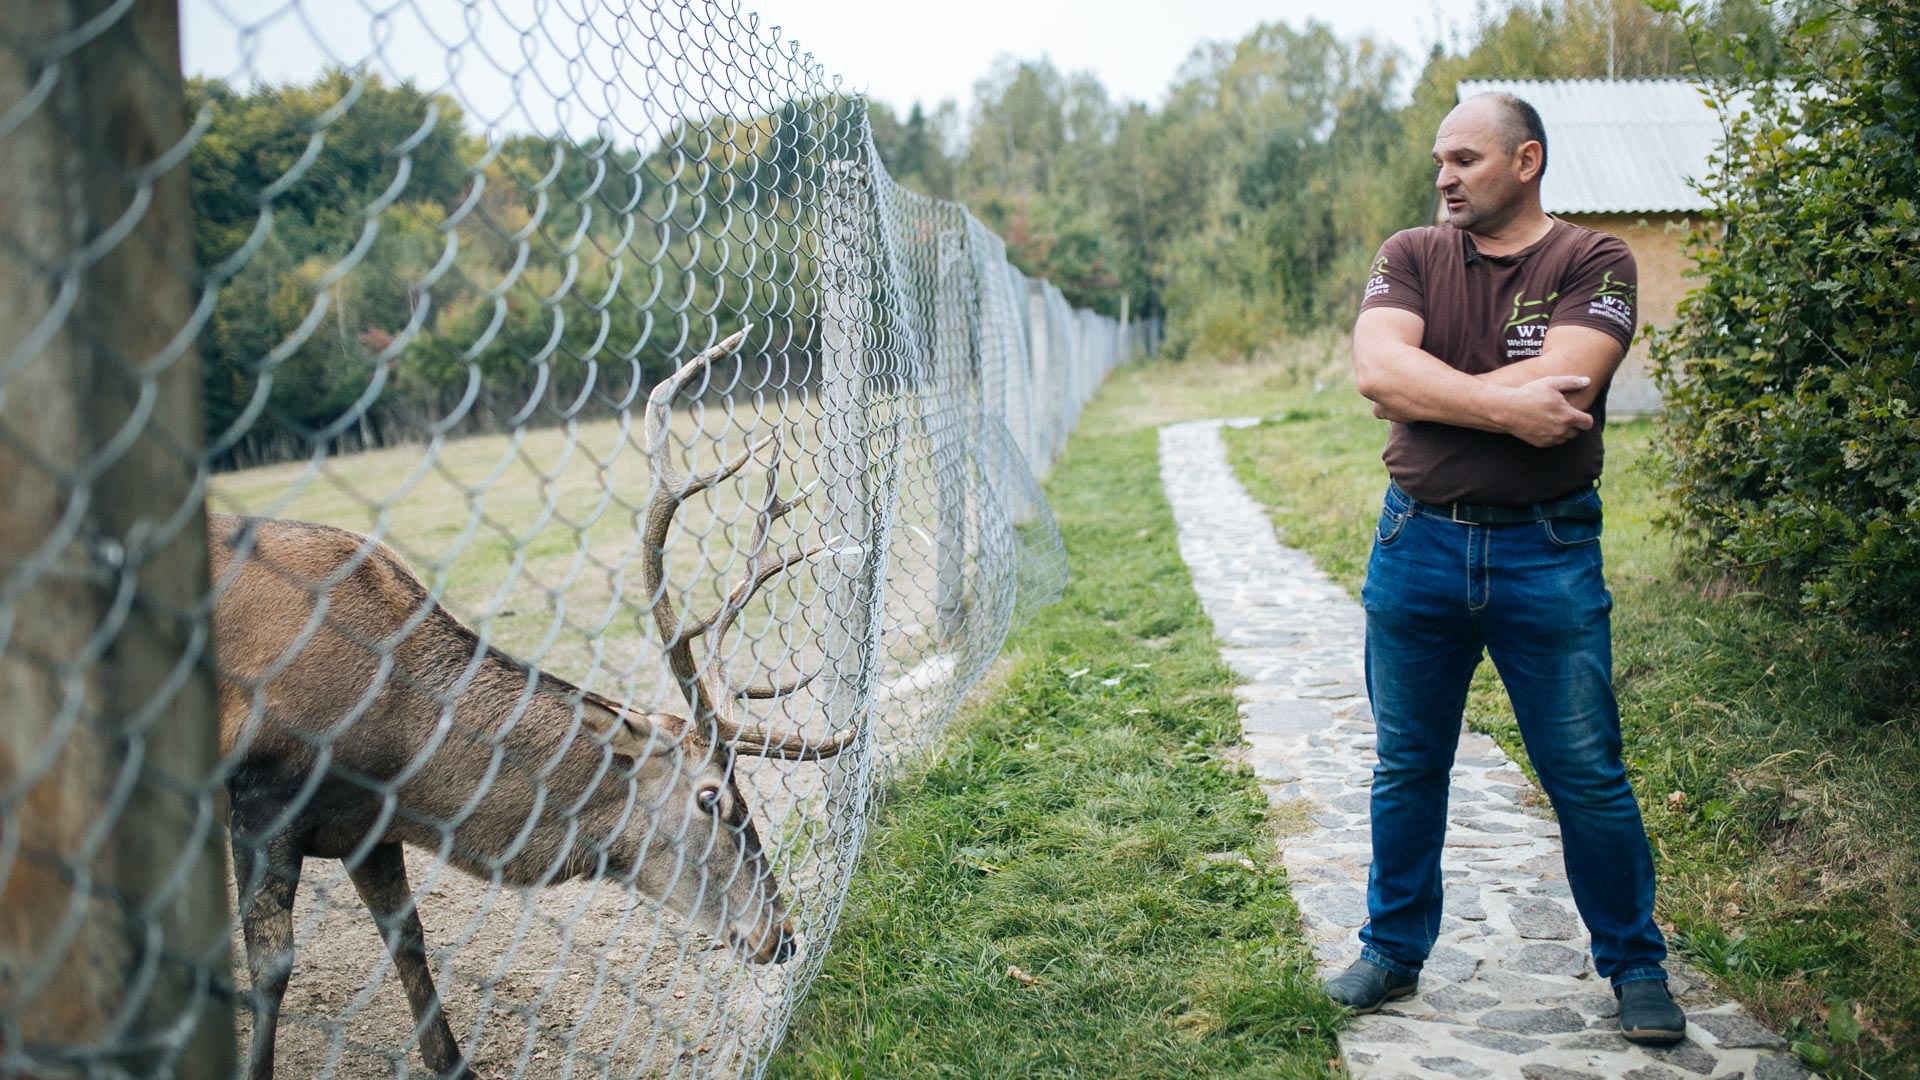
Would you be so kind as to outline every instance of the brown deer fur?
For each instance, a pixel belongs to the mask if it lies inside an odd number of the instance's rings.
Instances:
[[[687,477],[670,458],[667,436],[671,399],[691,377],[744,341],[744,329],[689,361],[649,393],[644,424],[654,476],[645,517],[642,567],[654,621],[692,717],[632,711],[491,648],[438,604],[394,552],[372,539],[323,525],[209,513],[221,742],[229,766],[230,830],[255,1010],[249,1068],[253,1080],[270,1078],[277,1018],[292,964],[292,910],[304,858],[341,858],[385,937],[414,1012],[426,1063],[438,1073],[470,1076],[434,988],[401,848],[411,843],[478,877],[528,887],[596,874],[628,883],[759,962],[783,962],[795,952],[793,929],[732,770],[737,753],[818,761],[858,744],[858,729],[821,741],[736,721],[736,699],[782,697],[808,683],[733,688],[721,666],[696,658],[691,642],[709,634],[715,650],[754,593],[771,578],[829,548],[783,554],[768,542],[768,529],[803,499],[776,495],[781,446],[777,432],[712,472]],[[684,623],[672,606],[663,563],[670,520],[685,499],[733,476],[770,446],[772,461],[743,580],[716,611]]]

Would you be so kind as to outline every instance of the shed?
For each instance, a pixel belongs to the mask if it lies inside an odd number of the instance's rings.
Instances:
[[[1634,253],[1639,272],[1639,312],[1642,327],[1670,325],[1679,299],[1690,287],[1685,275],[1690,263],[1681,242],[1711,203],[1687,182],[1705,175],[1723,133],[1721,120],[1694,83],[1683,79],[1581,80],[1468,80],[1457,84],[1457,101],[1488,92],[1509,92],[1532,104],[1541,116],[1548,140],[1548,167],[1541,186],[1543,210],[1559,218],[1621,237]],[[1617,415],[1658,411],[1661,400],[1647,373],[1647,344],[1643,335],[1634,342],[1609,394],[1609,412]]]

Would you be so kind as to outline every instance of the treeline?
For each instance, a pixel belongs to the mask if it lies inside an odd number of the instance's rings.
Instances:
[[[1167,316],[1171,354],[1247,355],[1273,341],[1351,320],[1365,266],[1382,238],[1432,213],[1430,142],[1462,79],[1605,77],[1610,64],[1621,79],[1687,75],[1729,76],[1777,62],[1788,18],[1782,9],[1752,0],[1723,0],[1695,13],[1694,22],[1627,0],[1552,0],[1485,11],[1451,43],[1411,59],[1372,39],[1342,39],[1321,23],[1263,25],[1236,42],[1207,42],[1193,50],[1160,107],[1114,101],[1092,75],[1063,73],[1044,60],[1004,61],[977,85],[971,108],[914,106],[903,120],[876,103],[871,120],[882,157],[901,182],[965,202],[1008,241],[1009,255],[1023,271],[1055,281],[1075,303],[1113,312],[1124,292],[1135,310]]]
[[[189,111],[208,120],[191,156],[199,269],[218,297],[201,342],[209,432],[220,464],[246,464],[450,431],[479,430],[616,408],[694,343],[754,321],[774,362],[806,366],[816,354],[815,221],[830,162],[862,157],[865,134],[852,99],[794,101],[767,115],[679,121],[651,147],[532,133],[497,139],[471,131],[453,100],[334,71],[307,85],[236,89],[215,79],[191,82]],[[1732,71],[1778,52],[1779,20],[1754,0],[1723,0],[1696,19],[1708,32],[1689,36],[1677,14],[1612,0],[1567,0],[1490,12],[1418,64],[1370,40],[1343,40],[1322,24],[1260,26],[1240,40],[1196,47],[1160,105],[1115,101],[1093,75],[1062,73],[1044,60],[1003,60],[977,84],[973,102],[911,108],[904,118],[873,102],[865,118],[885,168],[906,187],[964,202],[1007,242],[1008,257],[1027,274],[1051,279],[1075,304],[1116,315],[1124,295],[1136,316],[1166,315],[1171,353],[1247,354],[1274,340],[1350,319],[1362,270],[1381,238],[1429,213],[1429,139],[1462,77],[1587,77],[1606,73],[1610,10],[1620,76]]]
[[[655,381],[693,346],[753,321],[776,357],[805,357],[814,339],[813,250],[805,243],[826,160],[856,156],[862,136],[857,105],[831,99],[791,103],[774,115],[680,123],[645,151],[602,140],[520,135],[492,142],[467,129],[460,108],[447,98],[333,70],[306,86],[264,86],[243,94],[215,79],[189,82],[189,112],[211,120],[191,153],[197,260],[218,299],[200,343],[209,437],[217,465],[241,465],[417,439],[428,433],[487,430],[618,408]]]

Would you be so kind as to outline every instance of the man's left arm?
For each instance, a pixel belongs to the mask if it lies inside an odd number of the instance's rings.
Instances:
[[[1476,376],[1500,386],[1519,386],[1548,375],[1583,375],[1589,380],[1585,388],[1567,392],[1568,403],[1583,411],[1587,410],[1623,360],[1627,349],[1614,334],[1583,325],[1565,324],[1549,328],[1540,355],[1515,362]]]
[[[1563,391],[1569,404],[1582,412],[1588,410],[1625,356],[1626,349],[1613,334],[1584,326],[1568,324],[1550,328],[1544,340],[1541,354],[1474,376],[1493,385],[1512,388],[1522,386],[1547,376],[1568,375],[1584,377],[1587,383],[1578,389]],[[1422,416],[1399,415],[1386,406],[1376,403],[1372,412],[1376,418],[1406,422],[1427,418]]]
[[[1588,380],[1581,388],[1564,391],[1569,405],[1585,413],[1623,360],[1637,322],[1637,267],[1628,245],[1614,237],[1602,237],[1580,260],[1563,289],[1538,356],[1510,363],[1473,377],[1501,387],[1518,387],[1548,376],[1577,376]],[[1375,415],[1388,420],[1411,420],[1423,418],[1399,416],[1376,406]]]

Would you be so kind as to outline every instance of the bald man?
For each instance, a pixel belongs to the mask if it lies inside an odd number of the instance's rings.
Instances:
[[[1377,756],[1370,801],[1373,852],[1360,960],[1325,986],[1331,998],[1359,1013],[1417,991],[1419,973],[1438,935],[1443,904],[1441,861],[1451,769],[1469,683],[1484,648],[1504,681],[1529,755],[1560,820],[1570,892],[1591,934],[1594,964],[1620,997],[1622,1031],[1635,1042],[1666,1045],[1683,1038],[1686,1019],[1667,991],[1664,940],[1653,919],[1654,873],[1641,818],[1622,763],[1618,712],[1611,686],[1610,599],[1602,575],[1600,476],[1607,386],[1635,330],[1636,269],[1624,242],[1545,215],[1539,196],[1548,143],[1536,110],[1512,95],[1491,94],[1464,101],[1441,124],[1432,151],[1447,224],[1396,233],[1378,251],[1352,337],[1357,387],[1392,425],[1383,459],[1391,476],[1364,583],[1367,685],[1376,723]]]

